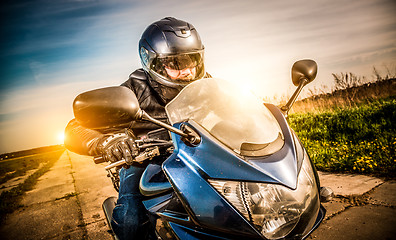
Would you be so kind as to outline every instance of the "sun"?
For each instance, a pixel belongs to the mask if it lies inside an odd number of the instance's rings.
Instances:
[[[65,139],[65,137],[64,132],[59,132],[57,136],[57,138],[58,142],[63,144],[63,143]]]

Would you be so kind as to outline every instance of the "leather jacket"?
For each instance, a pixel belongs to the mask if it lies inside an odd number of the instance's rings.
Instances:
[[[95,156],[100,154],[97,147],[101,140],[110,134],[121,131],[125,127],[130,127],[135,135],[138,137],[145,134],[151,130],[158,129],[158,126],[146,121],[135,121],[131,124],[128,123],[126,126],[115,129],[91,129],[81,126],[76,119],[72,119],[68,124],[65,130],[65,144],[66,148],[79,154]],[[129,79],[122,84],[121,85],[129,88],[134,92],[138,100],[141,109],[154,118],[164,122],[168,122],[167,116],[165,110],[166,103],[162,100],[158,94],[150,85],[148,81],[150,77],[149,74],[142,69],[139,69],[130,74]],[[207,72],[205,77],[211,77]]]

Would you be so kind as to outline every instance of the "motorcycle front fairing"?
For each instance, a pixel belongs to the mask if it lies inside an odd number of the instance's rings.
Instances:
[[[175,235],[180,239],[236,239],[240,238],[277,239],[304,238],[317,227],[324,217],[325,211],[320,205],[318,192],[319,182],[311,161],[295,135],[288,126],[285,119],[279,109],[273,105],[267,104],[264,108],[270,112],[273,118],[262,124],[268,124],[276,130],[262,138],[244,139],[238,150],[235,144],[213,134],[198,118],[190,117],[184,121],[174,123],[174,127],[180,128],[184,124],[190,127],[200,135],[202,141],[196,146],[187,146],[178,135],[171,134],[175,147],[173,154],[163,163],[162,167],[175,193],[162,194],[158,197],[144,202],[146,207],[153,215],[156,222],[157,232],[163,239],[172,238],[169,234]],[[210,123],[212,131],[217,124]],[[259,140],[269,141],[272,145]]]

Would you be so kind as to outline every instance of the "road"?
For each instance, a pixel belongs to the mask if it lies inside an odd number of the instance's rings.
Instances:
[[[112,239],[108,231],[105,218],[101,208],[101,203],[109,196],[116,196],[116,192],[112,187],[110,179],[105,176],[104,165],[94,165],[91,158],[79,155],[66,151],[49,171],[41,177],[33,190],[26,193],[21,204],[25,206],[7,217],[5,224],[0,227],[0,239]],[[323,204],[327,210],[326,219],[308,239],[335,239],[339,240],[348,239],[396,239],[396,181],[390,181],[384,182],[379,179],[365,176],[355,175],[320,173],[321,184],[332,188],[337,195],[333,200]]]
[[[387,240],[396,239],[396,181],[383,181],[377,178],[360,175],[319,173],[322,186],[329,186],[334,190],[336,197],[331,201],[323,204],[327,211],[325,219],[316,231],[313,232],[308,239],[341,240],[351,240],[355,239],[364,240],[371,240],[376,239]]]
[[[103,165],[94,165],[91,157],[82,156],[68,151],[65,151],[54,165],[49,171],[39,178],[38,182],[33,190],[26,193],[21,204],[25,206],[7,217],[6,224],[0,227],[0,239],[109,239],[113,238],[108,232],[105,218],[101,206],[102,202],[108,197],[118,195],[113,188],[110,179],[106,177],[106,173]]]

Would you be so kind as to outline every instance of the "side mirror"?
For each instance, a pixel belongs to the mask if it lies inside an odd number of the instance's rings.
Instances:
[[[134,93],[126,87],[119,86],[117,87],[110,87],[98,89],[82,93],[76,97],[73,103],[73,109],[76,120],[82,125],[89,128],[105,128],[122,125],[141,118],[141,110],[137,99]]]
[[[134,93],[126,87],[119,86],[117,87],[110,87],[98,89],[82,93],[76,97],[73,103],[73,109],[76,120],[83,126],[90,128],[107,128],[119,126],[126,124],[134,120],[146,120],[165,128],[185,138],[192,143],[199,140],[192,135],[151,117],[139,107],[139,103]]]
[[[312,60],[307,59],[305,60],[301,60],[294,63],[292,67],[292,81],[295,86],[297,86],[296,90],[285,106],[284,105],[281,109],[286,118],[287,117],[289,111],[300,93],[303,87],[314,80],[317,74],[317,66],[316,62]]]
[[[315,61],[311,60],[302,60],[295,62],[292,67],[292,81],[295,86],[299,86],[302,80],[306,78],[306,82],[305,84],[312,82],[315,78],[317,74],[317,65]]]

